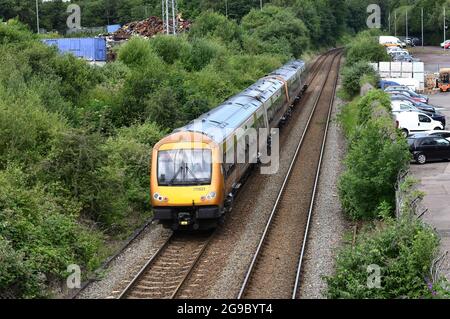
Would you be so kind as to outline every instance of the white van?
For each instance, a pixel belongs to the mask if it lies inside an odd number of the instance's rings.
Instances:
[[[380,36],[379,39],[379,44],[383,45],[387,47],[393,46],[402,47],[406,47],[406,44],[402,42],[401,42],[399,38],[392,36]]]
[[[405,136],[407,136],[412,133],[416,132],[436,130],[442,130],[443,128],[442,123],[434,120],[430,117],[422,113],[418,112],[394,112],[396,123],[398,128],[401,129]]]
[[[395,101],[391,101],[392,112],[407,112],[412,111],[419,112],[419,110],[413,105],[409,101],[393,100]]]

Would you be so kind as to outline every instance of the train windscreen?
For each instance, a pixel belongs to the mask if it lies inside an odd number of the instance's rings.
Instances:
[[[212,157],[211,150],[207,149],[175,149],[177,150],[158,151],[158,184],[161,186],[175,186],[198,185],[208,185],[211,183],[212,169]]]

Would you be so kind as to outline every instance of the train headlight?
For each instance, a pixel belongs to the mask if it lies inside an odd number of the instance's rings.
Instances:
[[[168,200],[168,197],[165,197],[160,194],[156,193],[153,196],[154,199],[161,202],[168,202],[169,198]]]

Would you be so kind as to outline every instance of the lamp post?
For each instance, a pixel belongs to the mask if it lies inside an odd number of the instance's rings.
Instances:
[[[38,35],[40,33],[39,18],[39,8],[38,1],[40,0],[36,0],[36,15],[37,27],[37,31]]]

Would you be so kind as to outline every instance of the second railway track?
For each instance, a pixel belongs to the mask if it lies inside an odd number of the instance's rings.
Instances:
[[[268,222],[239,292],[238,298],[284,298],[296,298],[300,280],[301,269],[314,202],[329,122],[337,84],[341,53],[339,50],[327,57],[329,70],[324,76],[321,88],[306,128],[299,143],[295,154],[283,184],[280,190]]]

